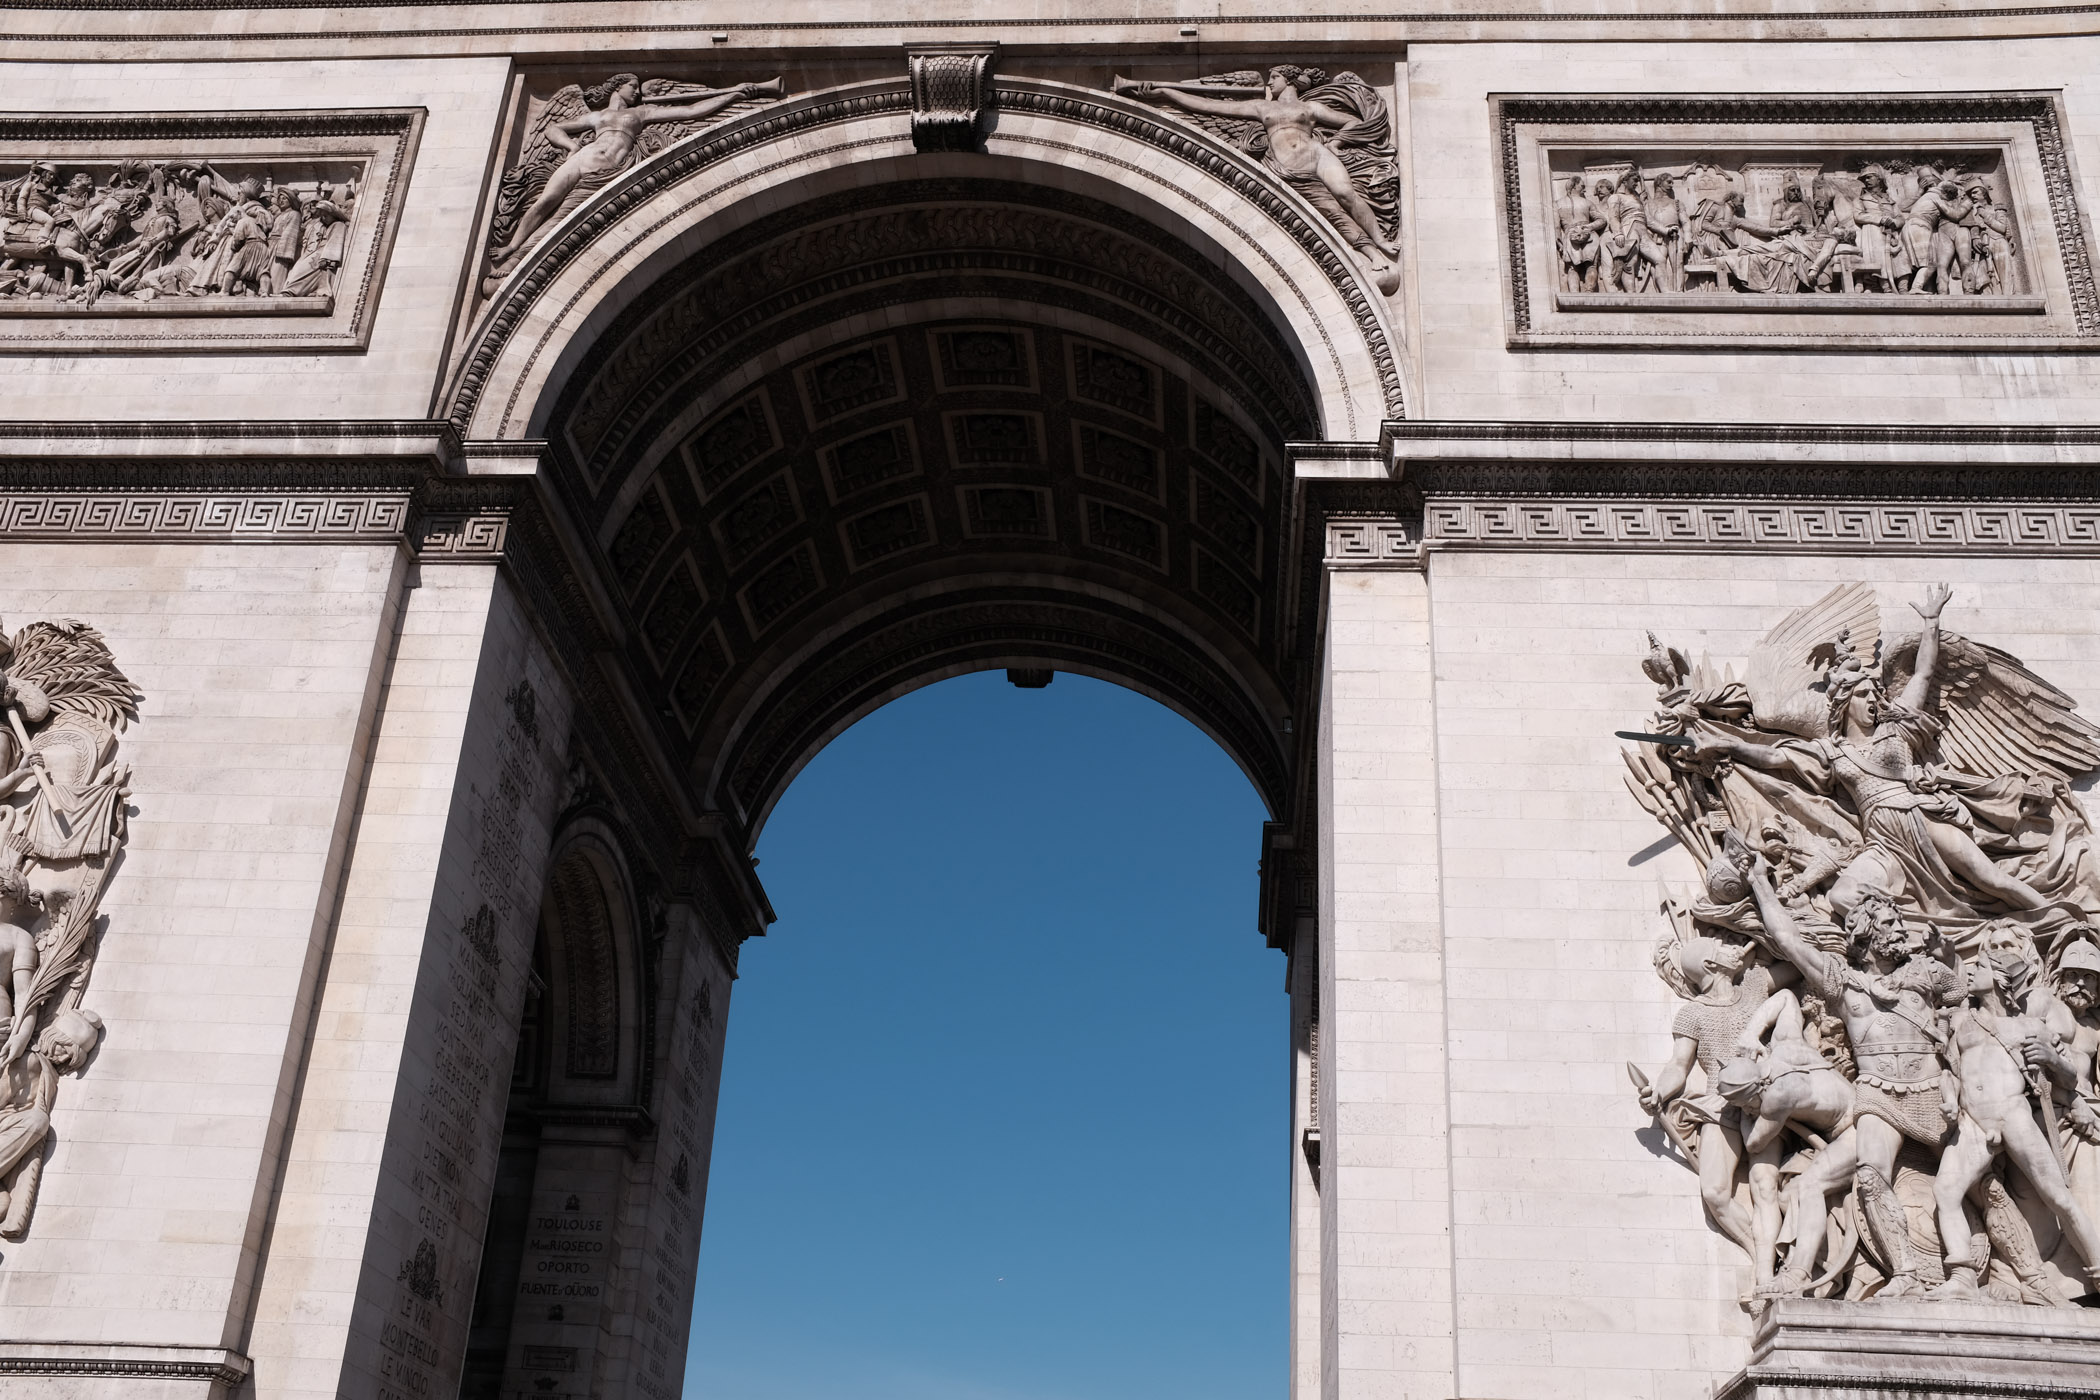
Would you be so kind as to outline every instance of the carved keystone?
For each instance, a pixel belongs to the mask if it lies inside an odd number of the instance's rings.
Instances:
[[[990,101],[990,73],[997,43],[974,45],[906,45],[906,50],[912,93],[912,137],[918,153],[980,150],[979,119]]]

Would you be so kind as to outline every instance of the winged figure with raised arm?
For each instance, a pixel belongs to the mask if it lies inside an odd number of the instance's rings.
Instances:
[[[1753,945],[1772,965],[1775,985],[1799,981],[1801,1035],[1784,1015],[1749,1023],[1734,1069],[1707,1070],[1705,1093],[1729,1099],[1713,1116],[1722,1134],[1740,1134],[1747,1175],[1701,1168],[1701,1194],[1712,1217],[1745,1188],[1757,1210],[1751,1305],[1781,1296],[1918,1296],[2054,1303],[2100,1293],[2100,1210],[2065,1165],[2063,1122],[2083,1122],[2099,1099],[2093,1059],[2073,1053],[2082,1025],[2022,991],[2100,942],[2100,870],[2091,823],[2073,784],[2100,768],[2100,731],[2063,692],[2007,653],[1944,628],[1951,589],[1935,584],[1912,606],[1917,630],[1886,637],[1875,592],[1852,583],[1786,616],[1751,649],[1741,679],[1644,634],[1640,665],[1657,687],[1657,711],[1625,756],[1629,789],[1701,866],[1703,896],[1686,901],[1672,939]],[[1744,1088],[1808,1068],[1834,1105],[1845,1097],[1796,1045],[1812,1028],[1830,1072],[1856,1086],[1849,1113],[1784,1114]],[[1775,1188],[1756,1171],[1776,1153],[1783,1162],[1783,1230],[1770,1223]],[[1647,1094],[1640,1106],[1670,1123],[1667,1095]],[[1679,999],[1698,1001],[1666,974]]]
[[[2089,829],[2068,783],[2100,764],[2100,730],[2076,712],[2073,701],[2004,652],[1943,631],[1940,620],[1951,590],[1937,584],[1915,608],[1923,629],[1884,648],[1863,623],[1810,648],[1801,662],[1823,669],[1819,680],[1801,686],[1803,670],[1768,637],[1766,655],[1752,655],[1747,682],[1757,734],[1715,728],[1695,733],[1688,757],[1694,764],[1723,759],[1782,778],[1837,802],[1865,848],[1834,884],[1831,898],[1841,911],[1872,890],[1903,900],[1930,922],[1958,928],[2011,912],[2100,910]]]

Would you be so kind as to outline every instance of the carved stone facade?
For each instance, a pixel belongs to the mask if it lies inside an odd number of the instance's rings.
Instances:
[[[2100,335],[2087,231],[2077,209],[2057,98],[2046,92],[1967,97],[1499,98],[1511,332],[1525,343],[1736,337],[1845,344],[1868,338],[2046,340]]]
[[[365,344],[423,114],[403,110],[360,113],[293,112],[200,116],[0,117],[0,350],[94,345],[110,349]],[[323,328],[292,319],[282,331],[257,318],[326,318]]]
[[[1287,959],[1292,1400],[2092,1396],[2092,1290],[2093,982],[2100,970],[2086,790],[2100,756],[2100,323],[2089,213],[2100,29],[2074,12],[1577,10],[1151,18],[1075,0],[927,20],[786,0],[769,11],[400,3],[220,10],[205,0],[8,1],[0,80],[0,611],[15,623],[0,701],[0,1270],[0,1389],[36,1400],[678,1396],[707,1206],[716,1095],[741,947],[773,917],[750,855],[773,804],[822,744],[898,694],[967,671],[1107,677],[1178,709],[1230,753],[1269,805],[1252,926]]]
[[[2100,912],[2089,821],[2069,785],[2100,767],[2100,734],[2071,699],[2004,652],[1941,628],[1951,589],[1936,585],[1913,607],[1920,630],[1886,637],[1875,591],[1850,583],[1780,620],[1748,657],[1742,682],[1651,637],[1641,668],[1658,687],[1660,707],[1627,759],[1631,792],[1705,867],[1703,887],[1666,901],[1670,927],[1654,954],[1657,973],[1684,1001],[1673,1024],[1674,1055],[1652,1081],[1636,1072],[1641,1098],[1697,1173],[1716,1227],[1751,1253],[1760,1305],[1784,1297],[1924,1297],[2052,1306],[2094,1293],[2100,1231],[2081,1159],[2100,1138],[2091,1049],[2100,1047],[2100,951],[2091,922]],[[1684,1092],[1694,1062],[1705,1072],[1704,1095]],[[1739,1173],[1752,1204],[1736,1203]]]

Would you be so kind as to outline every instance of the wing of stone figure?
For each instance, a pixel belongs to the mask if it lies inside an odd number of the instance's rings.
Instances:
[[[136,714],[140,692],[119,669],[103,637],[95,629],[74,620],[29,623],[15,635],[6,669],[11,676],[31,681],[43,691],[55,710],[85,714],[119,732]]]
[[[1192,124],[1231,145],[1257,155],[1266,148],[1266,133],[1261,123],[1251,118],[1234,118],[1194,112],[1177,107],[1163,106],[1162,110],[1178,119]],[[1203,91],[1203,95],[1229,100],[1256,100],[1266,96],[1266,81],[1263,74],[1255,70],[1239,70],[1162,86],[1182,86]]]
[[[1754,721],[1760,728],[1811,738],[1825,736],[1828,726],[1828,704],[1821,685],[1841,638],[1871,667],[1880,639],[1879,605],[1872,587],[1855,583],[1839,586],[1814,603],[1792,611],[1766,634],[1749,655],[1744,682],[1752,703]]]
[[[136,715],[141,692],[119,669],[103,637],[93,628],[74,620],[29,623],[14,636],[7,668],[10,677],[33,682],[48,698],[52,711],[43,728],[83,721],[64,719],[72,714],[119,732]],[[51,925],[39,934],[40,963],[18,1014],[29,1014],[56,995],[69,1005],[77,1004],[81,988],[79,975],[91,958],[92,932],[101,885],[109,870],[108,860],[90,860],[65,898],[47,906]],[[114,800],[121,804],[122,778],[119,773]]]
[[[2100,768],[2100,729],[2077,711],[2077,701],[2030,670],[2011,653],[1943,631],[1936,681],[1926,707],[1943,722],[1938,749],[1945,766],[1979,776],[2038,775],[2070,780]],[[1898,695],[1914,673],[1919,637],[1913,633],[1893,641],[1887,651],[1881,677],[1885,695]]]
[[[577,119],[587,111],[581,86],[571,84],[556,91],[540,112],[522,144],[519,160],[501,180],[487,245],[491,249],[501,249],[509,243],[523,214],[538,196],[552,173],[569,153],[546,136],[549,128]]]

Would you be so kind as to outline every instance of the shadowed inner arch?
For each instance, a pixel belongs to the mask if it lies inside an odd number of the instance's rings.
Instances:
[[[1282,444],[1318,434],[1317,408],[1297,351],[1270,315],[1209,258],[1130,210],[1066,191],[1000,180],[943,178],[889,183],[823,196],[750,222],[648,287],[578,361],[549,414],[553,487],[595,548],[629,622],[619,661],[670,751],[683,757],[702,804],[735,820],[750,839],[791,776],[830,738],[885,701],[937,678],[998,666],[1052,667],[1119,682],[1170,705],[1213,735],[1281,816],[1290,785],[1284,726],[1297,684],[1283,566],[1291,502]]]

